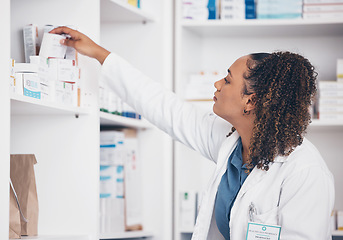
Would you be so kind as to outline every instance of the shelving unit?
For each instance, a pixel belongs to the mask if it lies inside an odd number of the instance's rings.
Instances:
[[[172,1],[159,1],[155,0],[147,1],[142,1],[141,9],[134,8],[127,4],[118,1],[100,0],[100,33],[101,45],[110,51],[119,55],[152,79],[158,81],[167,88],[171,88],[172,82],[172,14]],[[107,234],[100,238],[131,238],[146,237],[154,239],[172,239],[172,143],[169,137],[154,127],[144,119],[141,120],[131,119],[100,112],[100,126],[105,128],[123,126],[138,129],[139,152],[139,156],[142,163],[143,209],[143,228],[145,232],[129,232],[122,235],[114,234]]]
[[[172,204],[171,179],[172,149],[170,140],[145,120],[136,120],[99,112],[98,101],[98,80],[100,73],[100,66],[95,60],[79,55],[79,66],[81,70],[82,94],[82,107],[71,107],[18,95],[10,94],[7,88],[1,88],[0,109],[3,114],[1,127],[2,139],[1,158],[3,162],[0,172],[1,212],[8,212],[10,153],[34,153],[38,162],[35,169],[39,206],[38,237],[26,237],[22,239],[55,240],[95,240],[100,238],[109,239],[171,239],[172,213],[170,209]],[[172,33],[171,1],[160,2],[155,0],[148,1],[139,9],[117,0],[79,0],[71,2],[66,0],[44,2],[37,0],[6,0],[2,3],[0,24],[6,37],[0,40],[5,51],[0,55],[0,78],[6,83],[9,76],[9,59],[14,58],[17,63],[24,61],[22,33],[22,27],[27,24],[36,23],[41,29],[45,24],[62,25],[72,25],[98,43],[102,40],[116,45],[108,49],[124,56],[131,56],[130,47],[126,41],[128,36],[136,36],[136,32],[129,30],[127,25],[136,30],[146,27],[160,37],[150,43],[142,40],[148,36],[138,38],[140,43],[144,44],[144,49],[150,53],[152,57],[134,56],[136,65],[141,66],[149,62],[149,66],[142,71],[147,74],[154,72],[160,77],[167,76],[161,84],[172,85],[171,77],[172,45],[169,37]],[[139,157],[142,162],[143,222],[144,231],[116,233],[99,236],[99,140],[100,126],[121,127],[134,128],[138,130],[139,148]],[[8,215],[0,213],[0,239],[8,239]],[[112,41],[111,34],[114,26],[114,33],[125,29],[130,32],[122,32]],[[149,12],[159,12],[156,18]],[[166,72],[156,71],[154,66]],[[168,46],[168,51],[163,50]],[[104,30],[104,26],[110,27]]]
[[[186,85],[189,81],[189,75],[201,72],[225,72],[235,60],[244,55],[256,52],[291,51],[299,53],[308,58],[318,71],[318,80],[325,80],[336,79],[336,60],[343,57],[343,19],[330,19],[307,20],[302,19],[280,20],[253,20],[231,21],[216,20],[200,21],[182,19],[182,1],[175,1],[175,8],[175,91],[179,96],[184,97]],[[214,169],[214,164],[204,158],[200,155],[176,142],[174,156],[175,165],[174,170],[174,197],[175,205],[174,212],[175,225],[174,234],[176,240],[183,240],[190,239],[191,234],[189,229],[180,228],[180,203],[179,194],[180,190],[202,191],[206,185]],[[339,159],[343,152],[341,144],[343,135],[343,121],[329,121],[313,120],[308,129],[306,137],[317,147],[324,158],[335,179],[336,195],[335,209],[343,209],[343,179],[339,170],[343,168],[343,163]],[[213,103],[204,101],[200,101],[193,104],[211,111]]]

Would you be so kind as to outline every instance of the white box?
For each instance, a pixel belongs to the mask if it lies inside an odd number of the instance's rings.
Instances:
[[[28,25],[23,28],[24,46],[25,58],[25,62],[28,63],[30,62],[30,56],[35,56],[37,55],[39,50],[38,39],[38,28],[36,24],[31,24],[29,25]]]
[[[125,137],[123,132],[119,131],[101,131],[100,134],[100,162],[103,164],[107,164],[124,165],[125,151],[124,147],[125,141]]]
[[[343,82],[343,59],[337,59],[337,81],[341,82],[342,84]]]
[[[75,60],[66,59],[52,58],[48,58],[47,62],[48,64],[47,77],[52,80],[59,81],[71,82],[75,83],[78,81],[79,75],[79,69],[75,67]]]
[[[180,228],[186,230],[193,230],[193,228],[195,224],[197,203],[196,198],[196,192],[194,191],[183,191],[181,192],[180,193]]]
[[[343,211],[337,211],[337,230],[343,230]]]
[[[44,33],[40,50],[39,55],[41,57],[44,59],[51,57],[56,58],[64,58],[66,53],[67,46],[63,45],[60,44],[60,40],[65,39],[66,39],[66,37],[61,35],[56,34]]]
[[[17,78],[18,85],[16,85],[16,93],[26,96],[34,98],[41,99],[40,83],[38,74],[36,73],[17,73],[16,76],[16,80]]]

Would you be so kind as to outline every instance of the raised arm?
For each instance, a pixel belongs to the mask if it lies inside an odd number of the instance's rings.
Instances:
[[[179,99],[173,92],[164,90],[160,84],[150,79],[135,68],[131,66],[128,62],[115,54],[110,52],[93,42],[90,38],[79,32],[66,27],[60,27],[49,32],[56,34],[68,34],[70,38],[61,43],[74,48],[80,53],[96,59],[103,65],[102,70],[102,76],[115,93],[149,121],[174,138],[197,151],[207,158],[216,161],[217,155],[221,144],[230,128],[230,124],[212,113],[208,113],[195,108],[192,104],[186,102]]]

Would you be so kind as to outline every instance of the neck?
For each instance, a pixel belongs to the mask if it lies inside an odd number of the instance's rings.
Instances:
[[[252,120],[248,121],[242,121],[238,126],[234,126],[241,137],[242,145],[242,152],[243,164],[247,163],[248,161],[248,155],[252,133],[254,125],[254,121]]]

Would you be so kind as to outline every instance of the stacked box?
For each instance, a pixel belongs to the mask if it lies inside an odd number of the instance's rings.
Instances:
[[[303,13],[303,18],[306,19],[320,19],[329,18],[333,19],[338,18],[342,18],[343,16],[343,0],[304,0]]]
[[[343,120],[343,82],[333,81],[319,81],[319,92],[320,96],[319,101],[319,119],[324,120]]]
[[[209,4],[209,0],[183,0],[182,5],[183,3],[182,10],[182,16],[184,19],[201,20],[206,20],[210,17],[208,5]],[[213,13],[212,12],[211,17],[213,17]],[[213,7],[213,4],[210,6]]]
[[[220,18],[224,20],[241,20],[246,18],[246,11],[245,0],[221,0],[221,9]]]
[[[258,0],[257,2],[256,11],[256,15],[257,19],[285,19],[302,18],[302,13],[303,1],[301,0],[292,0],[288,1],[280,0]]]
[[[38,32],[38,28],[36,24],[29,24],[31,25],[24,26],[23,31],[24,44],[25,62],[28,63],[30,62],[30,56],[34,56],[38,55],[39,49]]]

